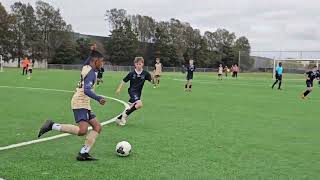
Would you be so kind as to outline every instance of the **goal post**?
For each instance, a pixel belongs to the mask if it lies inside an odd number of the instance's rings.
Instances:
[[[4,56],[0,55],[0,72],[3,72],[3,68],[4,64],[3,57]]]

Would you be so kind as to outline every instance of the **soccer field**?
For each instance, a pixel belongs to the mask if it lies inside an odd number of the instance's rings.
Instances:
[[[130,116],[127,126],[120,127],[113,123],[106,125],[91,152],[100,161],[90,162],[78,162],[75,158],[84,141],[84,137],[71,136],[11,149],[0,151],[0,178],[9,179],[143,179],[304,179],[319,179],[320,155],[319,133],[320,122],[317,118],[319,111],[320,94],[317,82],[309,100],[301,100],[300,96],[305,87],[304,75],[284,75],[283,91],[271,90],[272,80],[269,74],[240,74],[239,79],[225,79],[220,82],[215,74],[195,73],[192,92],[183,92],[185,75],[180,73],[166,73],[162,76],[160,88],[154,89],[150,83],[146,82],[143,93],[144,107]],[[35,70],[32,80],[27,80],[18,69],[6,69],[0,75],[0,147],[27,141],[35,140],[40,126],[48,118],[64,123],[74,123],[73,116],[70,106],[72,92],[56,91],[55,89],[73,91],[79,79],[79,71],[45,70]],[[126,88],[118,98],[114,93],[120,81],[128,73],[105,72],[104,77],[104,84],[96,89],[96,93],[128,101]],[[93,101],[93,110],[101,122],[111,119],[124,110],[123,104],[107,98],[107,103],[104,107]],[[115,153],[115,145],[122,140],[130,142],[133,147],[132,155],[126,157],[118,157]],[[43,137],[53,136],[58,133],[50,132]]]

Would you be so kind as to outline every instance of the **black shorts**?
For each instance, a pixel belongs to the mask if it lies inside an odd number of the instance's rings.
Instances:
[[[193,74],[188,74],[186,78],[188,80],[192,80],[193,78]]]
[[[308,80],[307,79],[306,84],[308,88],[313,87],[313,81]]]
[[[222,74],[218,74],[218,76],[222,76]]]
[[[30,72],[28,73],[32,73],[32,69],[27,70]]]
[[[276,75],[276,80],[280,80],[281,82],[282,78],[282,75]]]
[[[83,108],[81,109],[73,109],[74,116],[76,124],[77,123],[79,123],[81,121],[85,121],[87,122],[95,118],[96,117],[94,113],[90,110]]]
[[[160,78],[160,75],[155,75],[155,78]]]
[[[141,99],[141,93],[135,92],[129,92],[130,99],[129,100],[130,103],[134,103],[139,100]]]

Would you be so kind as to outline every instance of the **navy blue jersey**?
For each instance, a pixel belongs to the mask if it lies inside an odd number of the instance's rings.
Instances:
[[[188,75],[193,75],[193,73],[195,70],[196,69],[194,65],[188,65],[186,68],[186,72],[187,70]]]
[[[103,67],[102,68],[98,70],[97,77],[98,78],[100,78],[100,80],[103,76],[104,71],[105,71]]]
[[[316,78],[319,78],[320,76],[320,71],[318,70],[316,71],[310,71],[306,72],[307,75],[310,80],[311,81],[312,81]]]
[[[128,92],[131,93],[136,93],[141,94],[141,92],[143,88],[145,80],[151,81],[152,79],[150,73],[144,70],[139,74],[135,71],[135,70],[131,72],[122,80],[125,82],[131,81],[130,82],[130,87],[128,88]]]

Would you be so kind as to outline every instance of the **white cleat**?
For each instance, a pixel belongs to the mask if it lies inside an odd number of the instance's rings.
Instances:
[[[121,123],[121,119],[116,118],[118,119],[115,120],[116,124],[120,125]]]
[[[126,113],[125,115],[125,111],[122,115],[122,118],[120,119],[117,118],[115,121],[119,126],[125,126],[126,124],[128,115]]]
[[[125,113],[123,113],[121,120],[123,126],[126,125],[128,117],[129,116]]]

